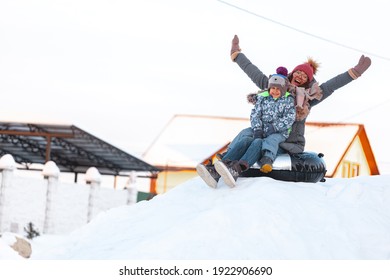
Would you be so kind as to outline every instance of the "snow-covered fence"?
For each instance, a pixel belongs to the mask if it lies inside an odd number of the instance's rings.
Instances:
[[[0,233],[2,232],[3,226],[2,228],[4,214],[5,206],[6,190],[10,185],[12,181],[13,171],[15,168],[16,163],[11,155],[4,155],[0,160],[0,170],[2,174],[1,182],[0,187]]]
[[[95,205],[97,198],[97,194],[100,187],[101,180],[101,176],[99,172],[95,167],[92,167],[87,170],[86,175],[86,183],[90,185],[90,189],[88,201],[88,209],[87,222],[91,221],[94,215],[93,210],[94,212]]]
[[[132,191],[127,187],[124,189],[118,190],[110,188],[102,188],[98,182],[90,183],[91,177],[96,181],[96,176],[100,175],[95,167],[90,170],[96,170],[95,174],[86,174],[86,178],[87,184],[65,183],[58,180],[59,176],[56,170],[57,167],[54,162],[48,162],[42,173],[43,178],[28,178],[15,175],[9,161],[14,159],[8,155],[4,155],[0,160],[0,183],[1,188],[0,197],[0,233],[8,231],[24,234],[24,228],[31,222],[40,233],[61,234],[68,233],[84,225],[100,213],[114,207],[135,203],[134,193],[136,193],[135,178],[130,178]],[[128,199],[131,192],[133,199]]]
[[[136,176],[135,172],[131,172],[125,186],[125,190],[126,188],[128,193],[127,198],[127,204],[129,205],[133,204],[137,202],[138,192],[136,185],[136,180],[137,176]]]
[[[53,202],[54,195],[56,191],[58,183],[58,177],[60,172],[56,164],[52,161],[48,161],[45,165],[42,174],[47,181],[46,200],[46,205],[43,230],[44,234],[50,233],[51,230],[53,230],[54,219],[55,219],[53,211],[53,206],[54,200]]]

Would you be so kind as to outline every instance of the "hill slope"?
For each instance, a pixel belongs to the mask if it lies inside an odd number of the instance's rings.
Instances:
[[[198,177],[148,201],[142,202],[135,205],[116,208],[99,215],[89,224],[65,237],[42,236],[33,241],[33,252],[32,259],[192,259],[275,259],[390,259],[390,176],[373,176],[350,179],[329,179],[323,183],[295,183],[278,181],[268,178],[240,178],[238,186],[231,189],[221,181],[217,189],[208,188]]]

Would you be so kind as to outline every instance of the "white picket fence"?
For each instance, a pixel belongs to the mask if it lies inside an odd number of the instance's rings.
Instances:
[[[15,161],[11,155],[4,155],[0,160],[0,234],[3,232],[12,232],[25,235],[24,229],[29,223],[33,223],[34,227],[41,234],[63,234],[68,233],[86,224],[98,214],[111,208],[126,205],[130,205],[137,202],[137,189],[135,185],[136,178],[134,174],[130,175],[125,189],[119,190],[100,187],[101,180],[101,176],[95,167],[89,168],[85,175],[86,185],[58,182],[59,172],[58,168],[54,162],[50,161],[46,163],[42,172],[42,179],[19,177],[14,175]]]

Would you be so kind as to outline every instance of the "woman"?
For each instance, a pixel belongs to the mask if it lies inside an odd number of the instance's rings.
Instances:
[[[296,66],[288,76],[290,83],[293,87],[301,87],[310,90],[309,95],[318,97],[313,99],[307,98],[302,102],[297,102],[297,119],[294,123],[290,135],[286,141],[279,146],[286,152],[292,154],[304,152],[305,140],[304,135],[306,118],[312,107],[318,104],[327,98],[336,90],[361,76],[370,66],[371,62],[370,58],[362,55],[356,66],[318,86],[313,76],[317,73],[318,63],[310,59],[308,62]],[[268,76],[263,74],[256,66],[252,64],[249,60],[241,51],[237,35],[235,35],[232,41],[231,56],[232,61],[237,63],[239,66],[257,86],[261,89],[267,88],[268,84]],[[245,135],[249,135],[249,129],[245,129],[241,132]],[[233,139],[231,145],[235,144]],[[288,90],[293,93],[295,90]],[[297,97],[302,95],[296,94]],[[241,137],[240,134],[236,137]]]

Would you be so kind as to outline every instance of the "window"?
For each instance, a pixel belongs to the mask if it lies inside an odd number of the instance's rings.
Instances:
[[[342,177],[345,178],[355,177],[359,175],[360,169],[360,164],[356,162],[347,161],[343,161],[342,166]]]

